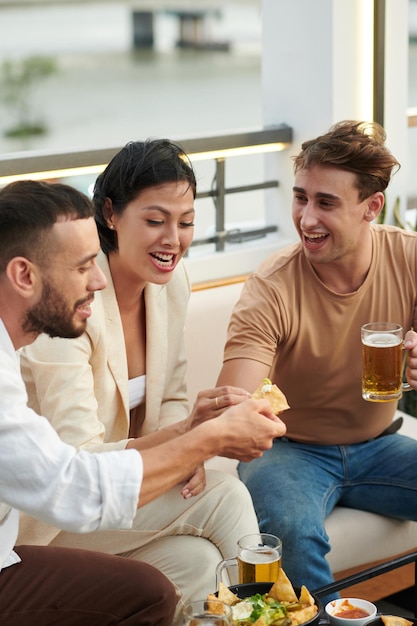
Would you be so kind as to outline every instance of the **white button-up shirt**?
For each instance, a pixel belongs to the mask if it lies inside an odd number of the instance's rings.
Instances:
[[[143,474],[142,456],[135,450],[112,451],[95,454],[77,450],[61,441],[47,419],[38,415],[27,406],[26,389],[20,374],[19,359],[4,324],[0,318],[0,569],[19,561],[19,557],[13,550],[18,532],[18,509],[43,521],[71,532],[86,532],[116,528],[123,529],[130,528],[136,512]]]

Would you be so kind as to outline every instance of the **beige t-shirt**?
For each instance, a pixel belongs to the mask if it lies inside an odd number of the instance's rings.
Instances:
[[[300,244],[296,244],[274,254],[248,279],[231,317],[225,349],[224,361],[236,358],[252,359],[270,366],[270,379],[284,391],[291,408],[280,417],[287,423],[287,436],[299,441],[323,444],[345,444],[363,441],[378,435],[389,425],[396,409],[396,402],[376,403],[363,400],[361,394],[361,351],[360,328],[362,324],[373,321],[388,321],[401,324],[405,332],[412,327],[417,328],[417,234],[392,227],[376,225],[372,227],[373,253],[370,269],[365,281],[357,291],[349,294],[338,294],[327,288],[320,280],[305,257]]]

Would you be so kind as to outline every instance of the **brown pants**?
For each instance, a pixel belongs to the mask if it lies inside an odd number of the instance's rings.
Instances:
[[[0,623],[9,626],[73,626],[113,626],[117,625],[132,626],[171,626],[177,600],[174,587],[164,575],[150,565],[121,557],[84,550],[35,546],[20,546],[15,549],[23,561],[0,571]]]

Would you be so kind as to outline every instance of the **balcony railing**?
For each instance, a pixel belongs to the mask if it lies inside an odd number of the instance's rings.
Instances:
[[[236,228],[226,230],[226,196],[233,194],[278,187],[280,181],[272,180],[232,187],[226,187],[226,161],[228,157],[255,154],[263,154],[284,149],[289,146],[292,140],[292,128],[283,124],[264,129],[225,135],[178,139],[177,142],[182,146],[192,162],[204,160],[214,160],[215,166],[214,189],[198,192],[197,199],[212,198],[215,206],[215,230],[212,236],[193,240],[193,245],[214,244],[216,251],[223,251],[227,242],[240,242],[262,237],[269,233],[277,231],[277,225],[266,225],[259,228],[244,229]],[[120,146],[116,148],[53,153],[27,152],[0,155],[0,187],[15,179],[25,178],[50,179],[69,178],[82,175],[96,175],[101,172],[114,155],[120,150]]]
[[[293,136],[292,128],[284,124],[273,127],[231,134],[193,138],[176,138],[192,161],[213,160],[215,164],[214,184],[212,188],[197,192],[197,199],[211,198],[214,204],[215,214],[213,229],[209,235],[195,238],[192,245],[194,248],[212,243],[216,252],[223,252],[228,243],[240,243],[261,238],[278,231],[278,225],[269,223],[254,227],[233,224],[229,229],[226,225],[227,206],[226,200],[229,195],[279,187],[278,179],[249,183],[239,186],[227,187],[226,182],[226,167],[228,157],[283,150],[291,144]],[[121,146],[99,149],[61,152],[19,152],[0,155],[0,187],[13,180],[23,178],[50,179],[69,178],[82,175],[91,176],[92,181],[100,173],[115,154],[120,150]],[[409,108],[408,113],[408,126],[411,132],[417,125],[417,108]],[[416,210],[417,203],[415,195],[411,193],[407,199],[407,209]]]

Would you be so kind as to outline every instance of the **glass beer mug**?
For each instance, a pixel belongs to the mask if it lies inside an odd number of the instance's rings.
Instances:
[[[403,330],[400,325],[388,322],[367,323],[361,327],[362,357],[362,397],[366,400],[376,402],[384,402],[397,400],[401,398],[404,391],[409,391],[412,387],[402,380],[404,359],[403,350]]]
[[[238,566],[238,584],[261,582],[275,582],[278,576],[278,572],[281,566],[282,556],[282,543],[280,539],[274,535],[263,533],[247,535],[239,539],[237,544],[238,548],[236,557],[223,560],[218,565],[216,569],[216,581],[217,589],[222,578],[224,570],[232,566]]]

